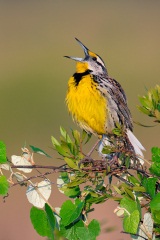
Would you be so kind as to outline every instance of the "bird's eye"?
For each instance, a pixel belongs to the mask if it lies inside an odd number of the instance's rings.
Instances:
[[[93,57],[92,60],[95,61],[98,59],[95,57]]]

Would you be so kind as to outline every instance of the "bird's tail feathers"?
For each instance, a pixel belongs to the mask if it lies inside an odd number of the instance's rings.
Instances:
[[[143,152],[141,151],[145,151],[145,149],[139,141],[132,132],[131,130],[127,129],[126,132],[127,135],[129,140],[132,145],[134,149],[136,154],[141,156],[142,158],[143,156]]]

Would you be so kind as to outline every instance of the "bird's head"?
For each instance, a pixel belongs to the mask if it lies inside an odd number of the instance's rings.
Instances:
[[[84,51],[85,57],[83,58],[76,57],[66,56],[65,57],[75,60],[77,62],[76,66],[77,70],[77,73],[81,73],[87,71],[92,72],[90,73],[94,75],[107,74],[107,71],[104,63],[100,56],[92,52],[80,41],[76,38],[75,38],[80,45]]]

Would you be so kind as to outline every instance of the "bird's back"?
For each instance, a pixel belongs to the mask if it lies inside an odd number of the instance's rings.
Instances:
[[[128,107],[126,96],[124,91],[121,86],[115,79],[111,78],[108,76],[98,76],[97,75],[96,80],[98,83],[98,89],[104,97],[105,98],[107,99],[106,104],[106,110],[108,113],[108,118],[106,122],[106,133],[110,133],[115,128],[116,128],[117,123],[124,127],[125,130],[127,128],[131,130],[133,129],[132,122],[132,120],[130,111]]]

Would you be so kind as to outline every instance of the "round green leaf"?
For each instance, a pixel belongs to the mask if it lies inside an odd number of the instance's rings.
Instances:
[[[139,212],[140,211],[136,210],[132,212],[133,213],[125,217],[123,221],[123,225],[124,231],[132,234],[136,234],[137,232],[138,226],[140,221],[140,217]]]
[[[150,201],[150,206],[152,210],[160,211],[160,193],[158,193],[158,195],[157,193],[151,202]]]
[[[3,175],[4,176],[0,176],[0,195],[6,195],[8,192],[9,184],[6,177]]]
[[[5,163],[7,162],[6,153],[6,148],[5,144],[1,141],[0,142],[0,164]]]
[[[51,225],[50,227],[49,221],[47,215],[44,211],[44,210],[39,209],[35,207],[32,207],[30,211],[30,215],[31,221],[33,225],[34,228],[40,236],[44,236],[48,237],[52,239],[54,239],[53,231]]]
[[[65,226],[67,226],[76,220],[80,215],[82,211],[84,204],[84,202],[80,202],[76,207],[75,203],[74,205],[71,200],[66,200],[68,201],[65,201],[62,205],[60,212],[60,216],[62,219],[62,224]]]

